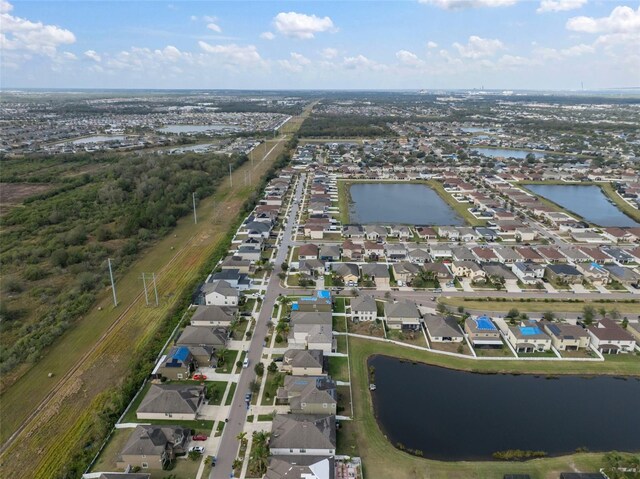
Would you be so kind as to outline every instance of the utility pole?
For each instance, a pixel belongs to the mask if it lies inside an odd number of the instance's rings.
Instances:
[[[148,294],[145,277],[145,273],[142,273],[142,277],[144,290],[145,296],[146,305],[148,306],[149,305]]]
[[[197,217],[195,199],[195,192],[193,192],[192,195],[193,208],[194,220],[194,224],[197,224]]]
[[[111,260],[112,259],[108,258],[108,264],[110,277],[112,289],[114,305],[114,307],[117,307],[118,303],[117,302],[116,291],[111,264]]]
[[[157,289],[156,282],[156,278],[155,273],[152,273],[153,277],[153,283],[155,295],[156,306],[159,306],[158,294]]]

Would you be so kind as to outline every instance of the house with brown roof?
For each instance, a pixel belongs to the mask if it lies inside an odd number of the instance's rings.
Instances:
[[[574,351],[589,347],[590,341],[590,337],[588,331],[580,326],[565,323],[547,322],[542,322],[544,331],[551,337],[552,344],[558,351]]]
[[[478,246],[471,249],[472,252],[478,261],[483,262],[497,262],[498,258],[492,248]]]
[[[318,259],[319,249],[317,245],[310,243],[302,245],[298,249],[298,256],[299,260],[303,260]]]
[[[636,340],[631,334],[610,318],[605,318],[595,324],[588,327],[587,329],[590,336],[592,345],[602,353],[607,354],[629,353],[634,351],[636,344]]]
[[[133,431],[119,455],[116,464],[118,468],[124,469],[130,466],[139,468],[160,470],[165,469],[175,460],[177,455],[185,453],[190,434],[190,429],[179,426],[138,425]]]

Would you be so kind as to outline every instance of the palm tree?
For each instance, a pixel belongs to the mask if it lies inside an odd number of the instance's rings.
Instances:
[[[266,473],[268,466],[268,461],[270,453],[268,442],[270,435],[270,433],[263,431],[253,432],[253,444],[251,456],[251,460],[257,465],[257,472],[261,475]]]

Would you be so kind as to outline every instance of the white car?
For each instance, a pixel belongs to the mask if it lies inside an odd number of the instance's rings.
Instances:
[[[243,361],[243,368],[245,368],[245,369],[249,367],[249,360],[246,356]]]
[[[201,454],[203,454],[205,450],[205,448],[201,446],[193,446],[189,448],[188,452],[197,452]]]

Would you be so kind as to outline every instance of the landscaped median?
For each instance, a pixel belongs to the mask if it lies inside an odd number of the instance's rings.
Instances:
[[[579,470],[593,472],[602,466],[604,453],[580,453],[559,457],[529,460],[525,462],[469,461],[443,462],[420,458],[398,450],[390,443],[381,431],[374,416],[372,401],[368,386],[368,376],[367,359],[374,354],[384,354],[402,359],[475,372],[498,373],[532,373],[552,375],[563,374],[608,374],[640,376],[640,360],[636,357],[595,363],[527,361],[477,361],[452,357],[381,342],[349,337],[349,345],[354,414],[354,421],[342,421],[338,435],[338,454],[360,455],[363,460],[365,477],[369,479],[385,479],[391,477],[398,479],[477,478],[500,478],[504,474],[528,474],[534,479],[544,479],[548,477],[558,477],[560,472]],[[416,414],[426,414],[426,411],[416,411]]]

